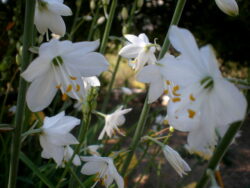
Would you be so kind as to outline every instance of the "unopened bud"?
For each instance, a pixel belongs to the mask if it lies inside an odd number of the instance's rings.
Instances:
[[[236,1],[234,0],[215,0],[215,1],[217,5],[221,10],[222,11],[230,16],[237,16],[239,13],[239,9]]]
[[[90,9],[93,10],[95,9],[96,5],[95,0],[91,0],[90,3]]]
[[[105,18],[103,15],[102,17],[101,17],[97,20],[97,24],[101,25],[103,22],[104,24]]]
[[[137,7],[140,8],[143,6],[144,2],[144,0],[138,0],[137,3]]]
[[[126,25],[124,25],[122,29],[122,34],[124,35],[128,34],[128,26]]]
[[[123,7],[121,13],[122,18],[123,20],[127,20],[128,16],[128,11],[126,7]]]
[[[109,4],[109,0],[102,0],[102,1],[104,5],[108,5]]]
[[[169,130],[170,132],[174,132],[175,128],[174,130],[174,127],[170,126]]]

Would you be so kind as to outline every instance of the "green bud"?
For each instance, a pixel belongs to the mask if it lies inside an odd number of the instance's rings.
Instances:
[[[126,25],[124,25],[122,29],[122,34],[124,35],[128,34],[128,26]]]
[[[144,0],[138,0],[137,3],[137,7],[140,8],[143,6],[144,2]]]
[[[122,18],[123,20],[127,20],[128,16],[128,11],[126,7],[123,7],[121,13]]]

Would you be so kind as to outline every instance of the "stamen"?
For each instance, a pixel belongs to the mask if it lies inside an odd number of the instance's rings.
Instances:
[[[61,84],[59,84],[55,86],[58,90],[59,89],[61,88]]]
[[[166,89],[165,91],[164,89],[164,94],[168,95],[169,91]]]
[[[77,80],[77,78],[73,76],[70,76],[70,79],[73,80]]]
[[[180,102],[181,100],[181,98],[179,97],[175,97],[171,99],[173,100],[172,101],[175,103],[176,102]]]
[[[171,85],[171,83],[168,79],[166,82],[167,85]]]
[[[180,94],[176,93],[180,88],[179,85],[177,85],[173,87],[173,92],[172,92],[174,96],[182,96]]]
[[[164,125],[168,125],[169,124],[168,120],[164,120],[163,123]]]
[[[191,101],[195,101],[197,99],[192,95],[194,94],[190,94],[189,98]]]
[[[67,87],[66,92],[70,92],[72,89],[72,85],[70,83]]]
[[[189,118],[192,118],[193,119],[196,114],[196,112],[190,109],[188,109]]]
[[[78,83],[76,86],[76,92],[79,92],[80,90],[80,85]]]
[[[66,101],[68,97],[65,92],[64,94],[63,92],[62,99],[64,101]]]

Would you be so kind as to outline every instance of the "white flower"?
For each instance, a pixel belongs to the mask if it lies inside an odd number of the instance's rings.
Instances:
[[[203,47],[199,50],[192,34],[187,30],[172,26],[170,29],[170,40],[174,48],[178,50],[181,54],[177,59],[177,62],[168,61],[168,69],[166,69],[166,74],[169,80],[173,81],[177,88],[179,96],[173,96],[168,105],[168,120],[170,125],[179,130],[189,132],[188,139],[189,148],[200,151],[202,150],[207,151],[214,147],[217,141],[217,137],[215,133],[215,128],[224,125],[228,125],[234,122],[244,119],[246,111],[247,103],[243,94],[232,84],[222,77],[218,67],[216,58],[212,49],[208,46]]]
[[[118,126],[120,126],[124,124],[125,123],[125,119],[124,115],[132,110],[132,108],[122,110],[123,106],[121,106],[114,112],[105,116],[105,125],[103,129],[98,138],[100,141],[103,138],[105,133],[111,138],[115,131],[116,131],[121,134],[122,134],[119,129]]]
[[[88,151],[91,155],[96,156],[100,156],[100,152],[99,154],[98,149],[103,147],[103,145],[90,145],[88,146],[87,147]]]
[[[231,16],[235,16],[239,15],[239,9],[236,1],[234,0],[215,0],[215,1],[217,5],[221,10],[222,11],[227,14]]]
[[[100,86],[100,82],[98,78],[95,76],[91,76],[93,77],[82,77],[82,79],[84,86],[85,90],[87,91],[92,87],[98,87]]]
[[[75,126],[80,124],[80,120],[76,118],[69,116],[65,116],[65,112],[62,112],[52,117],[45,117],[43,126],[42,127],[42,131],[39,137],[40,142],[41,146],[43,149],[42,153],[42,157],[47,159],[52,158],[54,159],[58,166],[61,166],[65,155],[65,146],[67,146],[71,144],[78,144],[78,142],[76,138],[70,133],[69,133]]]
[[[49,106],[58,89],[60,89],[63,95],[63,99],[68,96],[79,101],[82,101],[85,94],[83,82],[81,77],[88,77],[97,75],[108,69],[108,63],[101,53],[91,52],[99,46],[99,41],[89,42],[83,42],[73,43],[69,41],[59,41],[53,38],[51,41],[42,44],[39,49],[39,54],[37,58],[33,60],[27,69],[21,74],[23,78],[29,82],[32,82],[27,92],[26,98],[28,106],[32,111],[40,111]]]
[[[182,158],[179,154],[178,152],[177,152],[173,149],[167,145],[166,144],[163,148],[163,152],[165,157],[167,160],[179,175],[182,177],[182,176],[188,174],[185,172],[191,171],[190,167],[189,166]]]
[[[152,64],[156,62],[156,58],[154,53],[156,49],[155,44],[150,43],[147,36],[143,33],[138,36],[138,37],[134,35],[125,35],[125,37],[130,43],[128,44],[120,50],[119,55],[121,55],[123,57],[130,59],[134,59],[134,66],[133,68],[137,71],[141,69],[146,63],[151,64]]]
[[[68,16],[72,15],[71,9],[67,6],[63,4],[63,0],[36,0],[35,16],[34,21],[35,24],[37,29],[42,35],[47,32],[48,32],[48,29],[52,32],[58,35],[63,36],[64,36],[66,31],[66,27],[64,22],[61,16]]]
[[[65,167],[66,162],[68,162],[70,160],[74,153],[73,149],[69,146],[67,145],[64,149],[64,153],[63,160],[61,166],[64,167]],[[81,165],[81,161],[79,156],[76,154],[74,157],[73,161],[72,162],[75,166],[79,166]]]
[[[155,64],[148,65],[142,68],[142,69],[137,75],[137,80],[141,82],[148,83],[150,84],[148,96],[148,103],[151,103],[157,100],[164,92],[165,90],[168,94],[169,93],[169,89],[168,85],[170,86],[171,85],[166,83],[167,78],[166,71],[168,62],[175,62],[175,58],[171,55],[170,54],[166,54],[163,59],[162,59]]]
[[[93,156],[91,157],[81,157],[81,159],[87,163],[82,166],[81,172],[82,174],[89,175],[96,174],[96,178],[97,180],[93,186],[91,188],[95,187],[95,185],[99,182],[97,181],[101,181],[105,186],[107,188],[112,184],[113,180],[115,180],[118,186],[118,188],[124,188],[124,181],[117,171],[117,170],[113,163],[113,159],[108,157],[103,157]]]

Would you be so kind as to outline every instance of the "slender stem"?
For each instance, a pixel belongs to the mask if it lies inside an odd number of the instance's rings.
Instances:
[[[104,54],[103,53],[105,52],[106,46],[108,39],[111,27],[113,21],[116,8],[117,4],[117,0],[112,0],[112,2],[110,10],[109,15],[105,28],[104,34],[102,40],[101,46],[100,49],[100,53]]]
[[[177,25],[179,22],[180,18],[182,14],[182,12],[186,3],[186,0],[178,0],[175,10],[173,17],[171,21],[170,26],[173,25]],[[159,55],[159,59],[161,59],[165,54],[168,50],[170,45],[169,36],[168,37],[169,33],[170,32],[167,32],[162,48],[162,49]]]
[[[11,150],[10,169],[9,174],[8,188],[12,188],[16,187],[16,183],[17,175],[18,170],[19,156],[21,145],[21,136],[23,124],[25,109],[26,105],[25,104],[25,95],[27,88],[27,84],[24,79],[20,77],[19,84],[19,88],[17,102],[17,109],[15,119],[15,131],[13,135],[12,141]],[[22,56],[21,71],[25,70],[28,65],[30,61],[31,55],[29,51],[29,49],[32,45],[33,40],[32,37],[33,36],[34,20],[35,0],[26,0],[25,17],[24,27],[23,48]]]
[[[93,34],[96,24],[99,14],[100,10],[99,6],[98,6],[92,21],[91,24],[89,32],[87,39],[88,41],[91,40],[91,39],[93,35]]]
[[[157,144],[162,147],[164,147],[164,144],[153,138],[149,136],[144,136],[146,137],[142,137],[149,140]]]
[[[84,185],[75,172],[71,167],[69,167],[70,173],[72,174],[72,178],[73,176],[76,181],[77,181],[81,188],[85,188],[85,186]]]
[[[76,31],[75,28],[77,21],[80,11],[82,3],[83,0],[77,0],[76,3],[77,6],[76,11],[73,22],[71,29],[70,35],[69,38],[72,39],[72,37],[75,31]]]
[[[23,137],[25,137],[31,134],[41,133],[43,129],[41,128],[37,128],[39,129],[33,129],[26,132],[21,135]]]
[[[49,180],[46,176],[44,176],[32,161],[22,152],[20,152],[20,156],[19,156],[23,163],[25,163],[32,171],[36,176],[40,178],[42,182],[50,188],[54,188],[55,187]]]
[[[135,133],[133,137],[131,145],[129,151],[130,149],[130,151],[127,156],[125,160],[124,164],[122,168],[121,174],[124,176],[129,165],[134,154],[135,150],[137,147],[139,143],[139,141],[141,137],[147,117],[150,107],[150,105],[148,103],[148,97],[146,97],[144,104],[139,120],[138,125],[137,125]]]
[[[215,151],[213,155],[208,164],[207,169],[209,169],[213,171],[217,169],[216,168],[222,159],[229,147],[229,146],[234,138],[238,131],[241,127],[243,123],[241,122],[236,122],[231,125],[226,133],[218,146]],[[205,187],[210,177],[207,175],[207,171],[205,170],[200,180],[196,186],[196,188],[201,188]]]
[[[108,87],[108,90],[106,95],[104,99],[104,101],[102,105],[101,111],[104,112],[106,111],[107,105],[109,101],[111,94],[113,86],[116,76],[116,75],[118,71],[119,66],[121,61],[121,56],[119,56],[116,62],[115,69],[114,67],[114,72],[112,73],[112,77]]]

